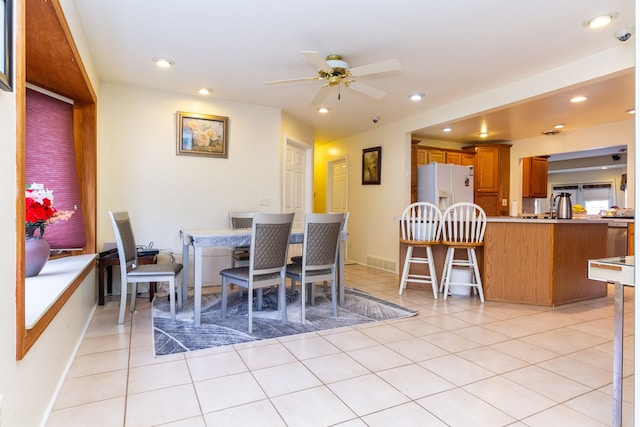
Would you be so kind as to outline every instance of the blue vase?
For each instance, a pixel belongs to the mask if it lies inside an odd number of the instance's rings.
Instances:
[[[48,260],[50,253],[50,245],[43,237],[27,237],[25,241],[25,277],[33,277],[39,274]]]

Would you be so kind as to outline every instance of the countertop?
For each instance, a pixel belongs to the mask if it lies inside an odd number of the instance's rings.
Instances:
[[[553,224],[572,223],[584,223],[582,224],[591,223],[597,224],[608,223],[633,223],[635,219],[625,218],[607,217],[587,219],[589,218],[581,219],[560,219],[538,218],[512,217],[506,216],[487,216],[487,223],[496,222],[525,223],[549,223]]]

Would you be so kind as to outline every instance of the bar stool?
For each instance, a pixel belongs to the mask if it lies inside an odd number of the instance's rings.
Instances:
[[[406,207],[402,215],[400,224],[401,228],[401,243],[407,244],[407,249],[399,291],[401,296],[408,282],[431,284],[434,298],[437,299],[438,290],[437,285],[438,281],[431,246],[439,243],[441,230],[442,215],[438,207],[433,204],[425,202],[417,202]],[[422,264],[427,266],[427,274],[411,274],[410,270],[412,264]],[[415,247],[425,248],[425,256],[416,256],[413,251]]]
[[[444,292],[444,299],[447,299],[450,285],[471,286],[479,295],[481,302],[484,302],[484,298],[476,253],[475,249],[484,245],[484,235],[486,227],[486,214],[480,206],[472,203],[464,202],[451,205],[443,214],[441,244],[448,246],[443,272],[443,276],[440,285],[440,291]],[[454,267],[471,269],[471,279],[467,282],[452,282],[452,271]],[[464,250],[467,258],[456,258],[456,250]]]

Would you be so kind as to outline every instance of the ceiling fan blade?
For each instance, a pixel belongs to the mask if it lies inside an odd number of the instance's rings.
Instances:
[[[380,73],[400,70],[401,66],[399,62],[395,59],[391,59],[382,61],[366,65],[355,67],[349,70],[352,75],[356,77]]]
[[[313,51],[303,51],[302,54],[305,60],[314,66],[318,70],[330,71],[332,68],[327,62],[325,58],[317,52]]]
[[[350,83],[348,87],[359,92],[363,94],[379,100],[387,96],[387,92],[369,85],[359,82],[355,81]]]
[[[316,95],[313,99],[310,104],[313,105],[323,105],[330,92],[329,88],[325,86],[322,86]]]
[[[280,80],[268,81],[264,83],[268,85],[277,84],[290,83],[306,81],[313,80],[318,80],[318,77],[307,77],[303,78],[299,78],[289,79]]]

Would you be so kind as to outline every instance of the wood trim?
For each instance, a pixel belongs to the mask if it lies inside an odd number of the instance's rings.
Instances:
[[[75,148],[87,243],[80,253],[88,254],[96,252],[97,242],[96,232],[97,228],[97,99],[63,13],[59,0],[16,0],[16,17],[18,24],[16,47],[16,153],[17,160],[16,217],[16,272],[16,359],[21,360],[75,291],[90,270],[83,271],[81,277],[70,286],[31,330],[25,329],[24,262],[24,201],[26,137],[25,115],[26,111],[26,81],[74,100],[73,117]]]

